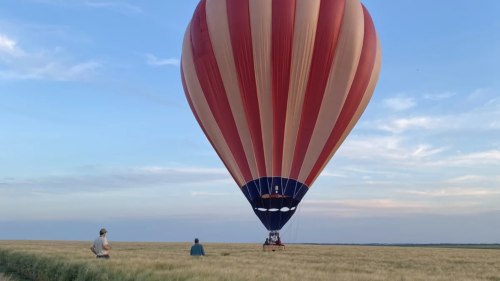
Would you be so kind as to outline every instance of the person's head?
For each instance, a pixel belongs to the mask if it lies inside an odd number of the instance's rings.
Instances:
[[[106,229],[102,228],[100,231],[100,236],[104,236],[103,237],[106,235],[107,231]]]
[[[266,238],[266,242],[267,241],[270,239]]]
[[[196,245],[197,244],[199,243],[199,239],[197,238],[196,237],[194,241]]]

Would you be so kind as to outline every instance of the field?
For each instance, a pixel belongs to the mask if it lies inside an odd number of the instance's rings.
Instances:
[[[286,251],[264,253],[260,244],[220,244],[204,243],[206,257],[189,257],[190,244],[182,243],[109,243],[113,248],[111,260],[96,260],[89,248],[92,242],[22,241],[0,241],[0,267],[13,269],[35,280],[43,281],[70,280],[76,281],[91,280],[201,280],[281,280],[285,281],[304,280],[478,280],[500,281],[500,251],[493,249],[475,249],[412,247],[295,245],[288,245]]]

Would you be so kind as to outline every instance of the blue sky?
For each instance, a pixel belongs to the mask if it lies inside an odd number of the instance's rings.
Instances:
[[[179,62],[182,38],[197,1],[144,1],[18,0],[0,4],[0,239],[91,239],[101,227],[108,227],[110,240],[159,241],[191,241],[197,235],[202,241],[257,242],[267,234],[199,128],[185,99],[180,78]],[[285,242],[497,242],[500,232],[500,88],[500,19],[497,15],[500,5],[497,0],[469,1],[386,1],[364,0],[365,4],[372,15],[382,44],[383,60],[380,79],[372,100],[356,127],[306,196],[300,211],[285,227]]]

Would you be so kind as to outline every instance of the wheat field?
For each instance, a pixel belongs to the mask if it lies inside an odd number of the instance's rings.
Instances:
[[[407,247],[299,245],[288,245],[285,252],[262,252],[262,244],[226,244],[204,243],[206,257],[190,257],[189,253],[190,243],[109,243],[113,247],[110,260],[97,260],[89,249],[91,242],[33,241],[0,241],[0,264],[13,269],[35,280],[43,281],[84,280],[193,280],[280,280],[284,281],[305,280],[475,280],[500,281],[500,251],[492,249],[458,249]]]

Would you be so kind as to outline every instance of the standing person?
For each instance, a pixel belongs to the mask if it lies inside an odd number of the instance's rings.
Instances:
[[[275,245],[277,241],[277,239],[276,232],[273,232],[272,243],[273,244]]]
[[[282,246],[284,248],[286,247],[284,246],[286,245],[282,244],[281,239],[278,235],[277,245]]]
[[[102,258],[109,259],[109,257],[108,250],[112,250],[112,249],[109,245],[108,247],[108,242],[106,238],[105,237],[107,232],[108,231],[104,228],[100,230],[100,237],[94,240],[90,248],[92,252],[96,255],[96,258]]]
[[[191,248],[191,253],[190,251],[191,256],[205,256],[204,248],[203,245],[199,244],[199,239],[197,238],[195,239],[195,243]]]

